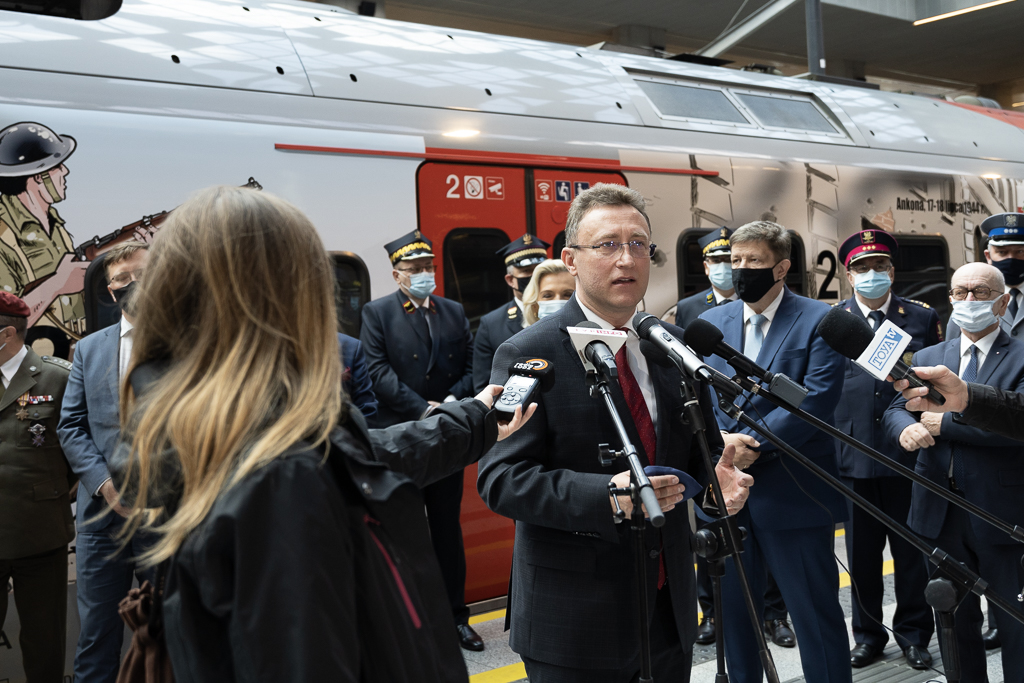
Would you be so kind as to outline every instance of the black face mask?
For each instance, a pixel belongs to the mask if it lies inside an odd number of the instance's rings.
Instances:
[[[1002,273],[1006,284],[1010,286],[1015,286],[1024,282],[1024,260],[1017,259],[1012,257],[997,261],[993,260],[992,265],[999,269]]]
[[[121,311],[130,315],[134,315],[135,303],[137,293],[136,288],[137,281],[132,281],[120,288],[112,290],[112,294]]]
[[[755,303],[765,296],[777,281],[774,276],[774,266],[766,268],[732,268],[732,281],[738,297],[746,303]]]
[[[518,292],[521,298],[532,278],[533,277],[527,276],[529,277],[516,277],[515,279]]]

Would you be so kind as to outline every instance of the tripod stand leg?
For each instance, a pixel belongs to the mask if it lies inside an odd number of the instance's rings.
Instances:
[[[725,570],[724,559],[708,560],[708,570],[712,584],[715,621],[714,620],[717,669],[714,683],[729,683],[729,678],[726,668],[724,649],[723,609],[721,593],[721,585]]]
[[[949,611],[936,611],[939,629],[940,647],[946,679],[949,683],[958,683],[961,679],[961,669],[954,627],[954,613]]]

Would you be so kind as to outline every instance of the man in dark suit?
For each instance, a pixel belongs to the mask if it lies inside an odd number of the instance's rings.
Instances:
[[[916,471],[1013,525],[1024,525],[1024,500],[1019,489],[1024,480],[1024,444],[953,421],[953,413],[908,413],[903,396],[898,394],[884,416],[883,424],[888,437],[904,449],[917,454]],[[989,264],[969,263],[955,271],[951,284],[952,315],[963,335],[915,353],[911,366],[944,366],[959,374],[964,381],[990,385],[1013,392],[1024,392],[1024,343],[1011,338],[998,322],[1010,300],[1001,272]],[[1020,545],[993,527],[915,484],[908,524],[910,528],[982,576],[996,592],[1013,604],[1024,582]],[[971,592],[955,611],[955,632],[964,681],[987,681],[985,649],[981,631],[983,618],[978,597]],[[1024,625],[1001,614],[999,620],[1004,680],[1024,681]]]
[[[525,234],[496,252],[504,258],[506,269],[505,280],[513,294],[513,300],[483,316],[474,339],[473,372],[475,393],[481,391],[488,385],[493,357],[498,347],[525,326],[525,314],[522,297],[537,265],[547,259],[549,244],[530,234]]]
[[[852,681],[844,614],[838,600],[839,577],[833,554],[833,526],[847,517],[842,497],[802,467],[715,407],[726,444],[736,445],[738,466],[748,467],[758,484],[739,520],[749,533],[742,557],[758,609],[762,608],[766,566],[775,577],[793,620],[806,680],[820,682]],[[817,325],[829,310],[827,304],[795,295],[784,284],[790,265],[790,237],[783,225],[761,220],[739,227],[731,237],[733,280],[740,300],[708,310],[699,316],[721,328],[726,342],[771,372],[784,374],[811,390],[800,407],[830,424],[842,389],[843,361],[817,333]],[[729,561],[722,591],[726,652],[733,681],[744,683],[763,680],[762,667],[733,564]],[[743,404],[748,415],[756,416],[782,440],[834,475],[838,475],[832,439],[759,396]],[[735,374],[722,358],[715,356],[705,361],[724,373]]]
[[[5,391],[0,399],[0,575],[0,630],[5,620],[8,606],[8,582],[13,579],[13,595],[20,620],[20,643],[26,680],[32,683],[61,683],[64,677],[67,610],[68,545],[75,535],[69,497],[74,478],[56,435],[57,420],[65,394],[70,364],[62,359],[38,356],[24,341],[31,308],[9,292],[0,292],[0,373]]]
[[[711,231],[699,239],[698,244],[701,249],[705,274],[710,280],[711,286],[707,289],[680,300],[677,304],[675,322],[678,327],[684,328],[706,310],[713,307],[737,299],[731,277],[731,255],[729,238],[733,231],[725,226]]]
[[[892,628],[909,664],[916,669],[928,669],[932,659],[927,650],[934,626],[931,610],[923,595],[928,579],[927,561],[916,548],[849,501],[849,519],[845,526],[845,541],[852,585],[856,592],[852,607],[855,646],[851,652],[851,665],[856,668],[867,666],[880,656],[889,637],[882,624],[883,586],[883,553],[887,539],[893,559],[897,604]],[[887,319],[912,337],[904,358],[909,361],[914,352],[942,341],[937,313],[925,304],[900,298],[890,291],[894,276],[892,257],[899,247],[894,236],[880,229],[869,229],[854,234],[841,244],[838,255],[844,265],[855,296],[836,305],[866,320],[876,331]],[[835,413],[837,428],[911,468],[913,458],[886,437],[880,421],[896,393],[891,383],[876,379],[847,358],[843,391]],[[846,485],[902,524],[909,514],[912,482],[856,450],[836,440],[839,470]]]
[[[472,339],[467,318],[461,304],[432,294],[435,287],[432,243],[417,230],[385,245],[399,290],[365,305],[362,310],[361,340],[378,405],[375,426],[384,427],[425,417],[441,403],[472,396]],[[483,641],[468,623],[469,611],[465,603],[466,562],[460,520],[464,476],[462,471],[423,488],[433,544],[440,564],[462,648],[478,651],[484,649]]]
[[[491,509],[516,521],[516,537],[509,597],[510,647],[522,656],[531,683],[625,683],[635,679],[640,667],[634,561],[626,523],[616,526],[607,484],[628,485],[629,475],[621,463],[611,472],[598,463],[598,444],[619,444],[603,404],[589,395],[583,365],[566,329],[582,321],[628,330],[628,340],[615,357],[620,379],[611,386],[615,404],[642,462],[673,467],[707,481],[694,435],[678,418],[683,408],[676,369],[651,372],[631,322],[648,284],[653,244],[641,194],[619,185],[598,184],[576,197],[569,211],[562,259],[577,282],[576,292],[560,312],[544,318],[499,347],[492,369],[492,383],[505,383],[509,363],[522,356],[545,358],[558,370],[553,389],[543,395],[532,421],[481,459],[477,488]],[[652,661],[655,680],[688,681],[696,624],[696,606],[689,525],[685,508],[673,510],[684,494],[675,475],[650,477],[667,517],[665,526],[646,535]],[[742,506],[750,479],[731,466],[732,448],[726,450],[717,469],[731,512]],[[701,399],[711,448],[722,448],[707,391],[702,390]],[[630,499],[620,497],[617,504],[632,513]]]
[[[343,385],[346,393],[351,401],[368,421],[372,421],[377,415],[377,401],[367,367],[367,363],[360,340],[342,333],[338,333],[343,369]]]

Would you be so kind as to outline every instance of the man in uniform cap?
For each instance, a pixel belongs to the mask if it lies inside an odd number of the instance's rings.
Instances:
[[[711,231],[699,239],[698,243],[701,250],[705,275],[710,279],[711,287],[681,300],[677,304],[675,324],[684,328],[708,308],[736,299],[735,291],[732,280],[730,237],[733,231],[725,226]]]
[[[362,308],[361,340],[378,405],[375,426],[385,427],[425,417],[440,403],[472,396],[472,363],[473,345],[468,320],[461,304],[433,294],[435,287],[432,242],[416,230],[385,245],[399,290],[369,303]],[[468,624],[469,611],[465,603],[466,564],[460,520],[464,476],[462,471],[423,488],[432,541],[442,572],[462,648],[478,651],[484,648],[483,641]]]
[[[30,309],[25,302],[9,293],[0,291],[0,371],[4,388],[0,404],[0,578],[0,628],[6,619],[8,604],[8,582],[13,578],[13,594],[20,621],[20,643],[26,679],[33,683],[61,683],[65,672],[68,566],[68,545],[76,534],[70,504],[70,491],[74,478],[57,438],[57,422],[71,365],[65,360],[38,356],[24,341]]]
[[[503,257],[506,269],[505,280],[513,294],[513,301],[482,316],[474,341],[473,371],[474,391],[482,391],[489,383],[492,361],[497,348],[526,325],[522,298],[525,290],[537,265],[547,259],[549,244],[533,235],[525,234],[499,250],[497,254]]]
[[[850,514],[846,527],[845,540],[851,580],[856,592],[852,608],[855,646],[851,652],[851,665],[860,669],[880,657],[889,637],[881,623],[883,614],[883,551],[888,539],[894,565],[897,607],[892,622],[897,641],[913,669],[926,669],[932,662],[927,648],[934,629],[931,610],[923,595],[928,579],[927,561],[916,548],[859,508],[849,502]],[[898,247],[895,237],[882,229],[871,228],[852,235],[840,245],[839,256],[847,271],[847,279],[855,295],[836,305],[866,320],[876,331],[887,319],[912,337],[904,359],[908,361],[913,353],[942,341],[937,312],[922,303],[900,298],[890,290],[894,279],[893,257]],[[916,458],[887,438],[880,421],[896,394],[891,383],[876,379],[846,358],[845,385],[834,416],[837,428],[912,469]],[[838,441],[836,445],[839,472],[847,486],[902,524],[908,517],[913,483],[884,465]]]

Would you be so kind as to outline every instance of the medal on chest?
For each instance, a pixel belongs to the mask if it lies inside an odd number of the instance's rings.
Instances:
[[[46,427],[40,423],[35,423],[27,430],[33,435],[32,444],[35,447],[41,447],[45,444],[44,434],[46,430]]]

